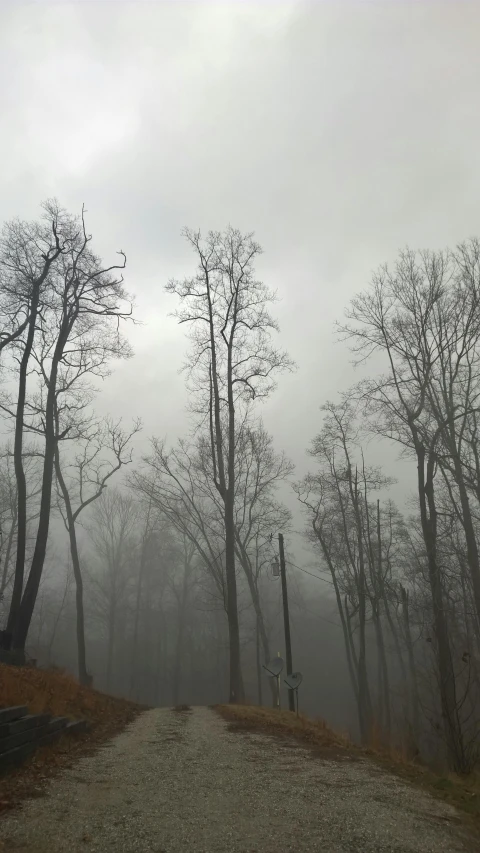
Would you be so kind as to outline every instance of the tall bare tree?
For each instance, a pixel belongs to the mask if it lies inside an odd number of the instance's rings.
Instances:
[[[41,425],[29,425],[43,436],[43,471],[39,519],[34,552],[27,581],[18,607],[19,589],[23,588],[24,558],[22,541],[18,550],[14,591],[9,618],[9,631],[13,632],[13,647],[20,650],[24,648],[40,582],[45,559],[50,519],[53,475],[56,443],[68,434],[72,424],[66,423],[62,432],[57,435],[55,414],[59,395],[85,374],[104,375],[106,362],[110,356],[125,357],[131,353],[118,328],[119,320],[130,317],[131,309],[121,273],[125,265],[125,255],[121,252],[122,262],[105,268],[90,247],[91,237],[86,230],[83,210],[81,219],[67,218],[70,239],[55,256],[44,277],[44,286],[32,335],[26,339],[22,360],[28,349],[28,362],[34,354],[38,384],[32,411],[33,415],[41,408]],[[21,518],[24,514],[25,494],[19,486],[18,493],[18,536],[21,541]],[[24,397],[17,405],[16,422],[21,418],[21,433],[25,428],[26,403]]]
[[[12,596],[5,637],[8,644],[18,616],[23,589],[27,528],[27,487],[23,459],[24,418],[27,392],[27,376],[39,317],[49,284],[52,268],[62,254],[71,251],[77,239],[76,223],[53,201],[44,204],[42,221],[33,223],[16,220],[4,226],[0,248],[0,264],[2,316],[3,324],[7,315],[9,328],[0,334],[0,349],[13,341],[17,344],[15,358],[18,363],[18,386],[15,417],[14,460],[17,485],[17,536],[16,563]]]
[[[450,253],[403,251],[392,270],[384,266],[374,276],[371,287],[352,301],[343,331],[363,361],[376,351],[384,355],[386,373],[364,382],[359,390],[375,422],[375,430],[399,442],[415,459],[417,466],[417,487],[422,535],[427,558],[443,729],[451,761],[456,770],[465,770],[469,764],[461,712],[464,703],[458,681],[452,634],[448,622],[448,580],[442,566],[439,535],[439,471],[449,471],[461,511],[460,516],[465,535],[467,564],[478,618],[480,611],[480,577],[476,537],[469,504],[464,459],[473,459],[467,438],[479,410],[480,274],[479,270],[480,244],[474,239]]]
[[[244,235],[230,227],[224,233],[210,232],[204,241],[199,232],[185,230],[184,234],[198,261],[197,274],[182,281],[172,280],[166,289],[179,297],[180,307],[176,315],[180,323],[189,325],[192,348],[187,369],[195,401],[193,408],[199,418],[209,429],[214,484],[223,502],[227,607],[230,643],[230,702],[239,701],[243,698],[235,562],[235,468],[237,427],[254,399],[267,396],[274,386],[274,378],[277,373],[293,366],[286,354],[271,346],[271,333],[277,330],[277,324],[269,312],[269,306],[274,300],[274,293],[255,277],[254,263],[261,250],[250,234]]]

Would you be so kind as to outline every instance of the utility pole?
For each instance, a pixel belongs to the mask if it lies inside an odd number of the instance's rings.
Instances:
[[[293,670],[290,630],[288,602],[284,546],[284,541],[283,534],[279,533],[278,537],[279,545],[280,565],[283,605],[286,654],[287,675],[291,674]],[[289,689],[288,694],[289,710],[295,712],[295,703],[294,690]]]

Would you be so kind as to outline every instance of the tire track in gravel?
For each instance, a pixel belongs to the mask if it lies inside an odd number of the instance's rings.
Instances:
[[[193,708],[189,713],[158,709],[143,713],[121,734],[95,754],[84,758],[50,782],[43,798],[27,801],[23,809],[0,821],[0,853],[160,853],[316,853],[464,853],[477,849],[464,831],[454,809],[364,760],[352,761],[347,755],[328,760],[314,756],[309,750],[259,734],[232,732],[225,721],[208,708]]]

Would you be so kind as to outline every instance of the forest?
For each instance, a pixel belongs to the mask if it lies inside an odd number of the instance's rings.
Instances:
[[[2,429],[0,456],[0,659],[68,668],[85,684],[151,705],[208,704],[224,701],[273,705],[276,691],[262,667],[284,649],[281,592],[276,570],[279,532],[285,535],[295,669],[302,670],[301,708],[345,729],[360,743],[394,745],[408,754],[467,774],[478,764],[480,747],[480,283],[480,242],[474,238],[442,251],[404,249],[393,263],[377,268],[338,318],[336,337],[357,366],[355,385],[338,389],[334,399],[322,399],[319,367],[317,428],[307,449],[309,474],[298,473],[262,420],[262,403],[275,393],[279,376],[292,371],[302,384],[302,369],[282,347],[275,309],[275,282],[259,280],[257,270],[261,248],[254,236],[229,226],[222,232],[183,231],[191,254],[191,274],[163,282],[186,349],[178,378],[188,393],[187,429],[173,441],[165,439],[161,421],[155,435],[145,435],[140,412],[117,417],[99,412],[102,386],[123,360],[135,358],[128,334],[138,321],[126,278],[127,252],[104,260],[96,253],[85,209],[72,214],[50,199],[33,222],[16,219],[4,223],[0,245],[0,405]],[[412,474],[404,501],[392,500],[395,472],[378,461],[384,446]]]

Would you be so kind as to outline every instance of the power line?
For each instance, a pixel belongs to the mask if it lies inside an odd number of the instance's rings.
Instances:
[[[340,623],[336,622],[310,610],[303,605],[300,605],[298,601],[293,602],[297,607],[322,620],[339,628],[343,631],[343,627]],[[328,579],[313,573],[297,565],[290,560],[287,560],[286,563],[304,573],[332,586],[336,586],[332,581]],[[385,644],[385,649],[396,655],[398,650],[389,644]],[[374,637],[368,637],[366,638],[378,645]]]
[[[335,586],[333,582],[328,579],[313,573],[295,564],[292,561],[288,560],[286,562],[293,567],[313,577],[333,586]]]
[[[339,628],[343,631],[343,626],[339,623],[311,610],[304,605],[299,603],[298,601],[294,600],[293,603],[300,609],[321,620],[326,622]],[[399,651],[395,647],[387,643],[384,643],[384,648],[391,653],[396,655]],[[374,644],[378,649],[378,644],[375,637],[367,635],[366,640]]]
[[[343,630],[342,625],[339,623],[329,619],[322,615],[311,610],[298,602],[294,600],[294,604],[300,609],[312,615],[317,618],[318,618]]]

